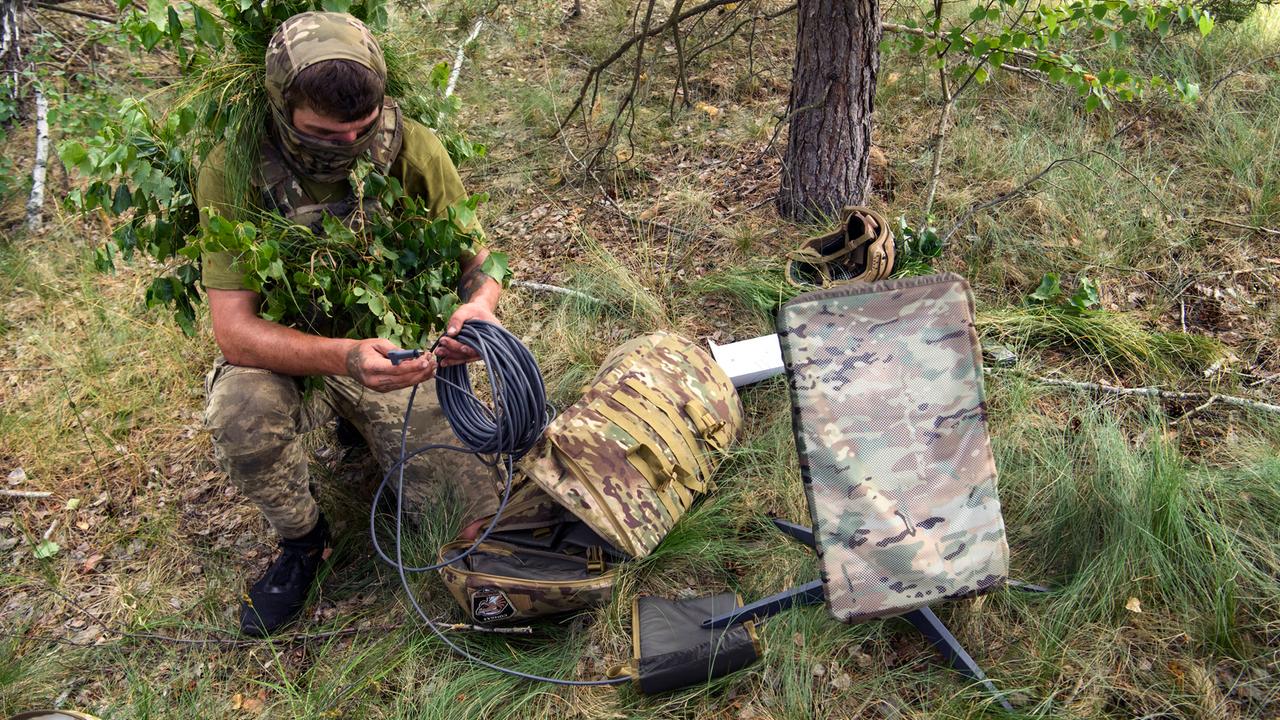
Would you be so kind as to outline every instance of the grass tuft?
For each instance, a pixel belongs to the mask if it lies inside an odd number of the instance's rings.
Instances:
[[[978,313],[976,324],[981,334],[1015,348],[1063,351],[1082,358],[1116,378],[1136,377],[1141,380],[1171,380],[1184,372],[1199,373],[1223,355],[1222,344],[1210,337],[1179,332],[1149,331],[1130,314],[1104,311],[1066,312],[1052,307],[1027,305],[1001,308],[987,308]]]

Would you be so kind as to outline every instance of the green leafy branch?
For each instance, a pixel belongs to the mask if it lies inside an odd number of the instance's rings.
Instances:
[[[350,12],[377,32],[387,30],[386,0],[216,0],[210,7],[190,2],[176,6],[152,0],[141,10],[128,0],[119,0],[123,41],[136,53],[170,53],[178,63],[180,79],[162,95],[167,109],[161,113],[145,100],[130,100],[92,136],[60,145],[61,160],[90,181],[68,198],[68,205],[82,212],[98,212],[117,224],[110,241],[97,250],[97,264],[104,272],[113,268],[117,259],[132,260],[138,252],[160,263],[162,270],[146,290],[146,305],[171,307],[176,321],[188,335],[195,331],[196,308],[201,300],[199,256],[206,243],[224,243],[239,250],[256,271],[271,271],[273,260],[292,256],[271,237],[286,238],[288,234],[267,231],[283,221],[262,217],[244,228],[222,223],[212,238],[199,232],[199,213],[194,200],[196,169],[218,147],[225,148],[225,168],[231,196],[248,208],[256,205],[250,181],[267,121],[264,52],[271,35],[284,19],[307,10]],[[405,114],[433,128],[456,164],[485,153],[485,147],[466,140],[449,122],[459,108],[458,97],[444,97],[448,65],[427,63],[413,39],[386,32],[379,35],[388,67],[387,93],[397,98]],[[371,274],[365,286],[375,290],[362,304],[379,312],[380,324],[359,326],[379,335],[417,338],[434,323],[433,315],[379,300],[384,288]],[[269,296],[263,313],[275,319],[299,308],[317,289],[293,276],[259,279]],[[406,289],[435,300],[438,311],[457,282],[448,272],[422,275],[420,283]],[[394,211],[407,211],[399,230],[410,244],[422,242],[422,208],[401,202]],[[439,227],[430,234],[440,248],[456,245]],[[379,241],[384,248],[399,247],[402,238],[386,235]],[[474,204],[453,209],[451,217],[474,215]],[[368,262],[368,255],[344,255],[345,262]],[[336,309],[351,309],[330,299]]]
[[[931,227],[916,228],[909,225],[905,216],[898,216],[895,236],[898,244],[895,250],[894,277],[906,277],[933,273],[932,262],[941,255],[944,245],[935,228]]]
[[[427,346],[460,302],[456,291],[464,259],[479,251],[480,236],[476,229],[476,206],[487,198],[479,193],[449,207],[446,217],[432,218],[425,200],[406,195],[397,180],[370,172],[363,180],[363,191],[377,200],[382,211],[365,215],[353,229],[332,216],[325,216],[321,234],[271,213],[261,213],[250,221],[232,222],[212,212],[198,240],[181,249],[181,254],[195,262],[205,252],[226,252],[234,256],[234,267],[245,274],[247,287],[264,297],[261,315],[268,320],[292,324],[315,332],[359,338],[382,337],[408,348]],[[507,256],[491,252],[483,269],[501,283],[508,279]]]
[[[1086,276],[1081,276],[1076,291],[1067,296],[1061,285],[1059,275],[1053,271],[1044,275],[1039,285],[1028,297],[1028,301],[1047,307],[1052,307],[1071,314],[1080,315],[1091,311],[1100,305],[1100,289],[1096,282]]]
[[[1070,51],[1054,49],[1060,42],[1084,32],[1096,42],[1119,50],[1129,44],[1136,33],[1143,32],[1166,36],[1191,23],[1205,36],[1214,28],[1213,14],[1199,5],[1168,0],[1077,0],[1065,4],[1032,6],[1024,0],[991,0],[974,8],[967,17],[967,22],[944,29],[945,18],[938,12],[924,25],[911,21],[886,28],[908,35],[907,47],[915,53],[932,55],[933,65],[964,86],[971,82],[986,83],[997,70],[1019,72],[1070,88],[1085,98],[1085,109],[1110,108],[1113,100],[1129,101],[1142,97],[1151,90],[1163,90],[1181,101],[1193,101],[1200,95],[1198,86],[1181,78],[1170,80],[1159,76],[1141,77],[1124,68],[1087,69]],[[953,63],[948,60],[955,56],[962,58]]]

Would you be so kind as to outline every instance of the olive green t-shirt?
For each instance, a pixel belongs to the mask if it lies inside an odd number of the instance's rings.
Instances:
[[[444,217],[449,205],[468,197],[456,169],[442,144],[431,129],[406,117],[403,121],[403,143],[400,152],[389,169],[389,175],[399,180],[406,195],[425,199],[433,217]],[[223,217],[232,221],[241,220],[241,209],[232,202],[224,168],[224,146],[216,148],[201,168],[197,181],[196,202],[201,211],[201,223],[208,223],[203,209],[212,207]],[[207,288],[230,290],[247,289],[245,274],[236,267],[234,254],[229,252],[207,252],[202,255],[202,283]],[[299,178],[306,192],[319,203],[339,202],[349,193],[349,183],[346,179],[332,183],[319,183],[306,178]]]

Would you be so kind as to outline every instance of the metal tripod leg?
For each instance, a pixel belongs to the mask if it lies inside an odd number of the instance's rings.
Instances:
[[[978,681],[990,692],[994,695],[1004,709],[1012,712],[1013,708],[1004,696],[988,678],[976,662],[961,645],[957,639],[929,607],[921,607],[902,616],[927,638],[933,645],[950,663],[955,670],[968,677]]]
[[[775,517],[770,519],[777,529],[785,534],[807,546],[812,548],[816,547],[814,534],[812,529],[806,526],[801,525],[779,518]]]
[[[772,616],[795,605],[805,605],[818,604],[824,601],[825,593],[821,580],[816,580],[805,584],[759,600],[725,614],[714,616],[702,623],[702,628],[715,629],[724,628],[736,623],[749,620],[756,620]]]

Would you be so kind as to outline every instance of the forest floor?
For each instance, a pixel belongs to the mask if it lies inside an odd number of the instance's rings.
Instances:
[[[936,609],[1023,717],[1280,718],[1280,416],[1227,403],[1128,396],[1048,384],[1045,379],[1226,394],[1276,404],[1280,391],[1280,88],[1280,8],[1264,8],[1242,22],[1126,49],[1123,60],[1139,71],[1191,78],[1203,91],[1195,106],[1154,98],[1088,114],[1070,92],[1016,75],[1001,75],[959,100],[946,144],[932,223],[946,231],[976,205],[1013,191],[1056,160],[1067,158],[1019,197],[972,215],[937,257],[914,271],[958,271],[974,286],[981,337],[1016,352],[1017,365],[988,373],[990,422],[1015,577],[1054,587],[1043,597],[1004,591]],[[54,704],[112,718],[925,718],[1004,716],[992,697],[946,669],[923,638],[898,619],[841,626],[820,607],[788,610],[763,624],[764,656],[747,670],[676,693],[647,698],[628,687],[573,689],[524,683],[455,658],[411,616],[397,577],[373,557],[366,516],[376,473],[365,463],[346,460],[326,432],[313,440],[319,500],[336,525],[337,549],[297,634],[268,643],[235,636],[238,598],[275,551],[270,528],[216,467],[202,423],[203,377],[217,352],[205,317],[193,340],[140,300],[154,268],[142,262],[108,275],[94,270],[93,252],[110,228],[54,208],[44,232],[20,231],[24,194],[12,189],[0,217],[0,398],[0,490],[49,492],[47,497],[0,496],[0,716]],[[678,102],[670,46],[640,78],[636,121],[615,170],[587,172],[582,163],[632,77],[622,65],[605,74],[603,99],[556,136],[586,72],[631,33],[630,2],[590,2],[567,24],[561,4],[528,0],[479,7],[457,0],[429,9],[400,5],[395,15],[447,61],[478,16],[485,22],[459,76],[460,126],[489,153],[462,168],[469,189],[490,193],[482,214],[493,245],[509,253],[516,278],[573,288],[605,300],[589,307],[552,294],[511,287],[498,315],[535,350],[555,401],[564,407],[613,346],[660,327],[717,344],[771,333],[770,309],[789,292],[778,270],[784,254],[820,228],[781,221],[775,212],[795,28],[794,12],[758,22],[690,63],[688,107]],[[463,636],[483,658],[548,675],[591,679],[628,656],[632,597],[732,589],[753,599],[817,576],[813,554],[769,529],[768,516],[807,520],[784,383],[775,379],[744,389],[745,434],[717,476],[718,491],[690,512],[652,558],[628,564],[610,606],[539,626],[534,638]],[[935,71],[889,35],[880,60],[872,207],[919,227],[939,106]],[[1088,277],[1101,288],[1098,308],[1080,315],[1026,301],[1050,271],[1072,292]],[[33,131],[19,127],[4,142],[16,178],[28,170]],[[417,582],[432,613],[461,616],[435,576]],[[701,38],[730,29],[735,5],[707,15]],[[54,165],[51,196],[64,196],[77,182]],[[1080,57],[1101,67],[1118,56],[1096,48]],[[431,538],[411,547],[418,561],[435,557]],[[105,49],[99,63],[127,65],[124,51]],[[887,21],[911,16],[910,6],[885,6]]]

